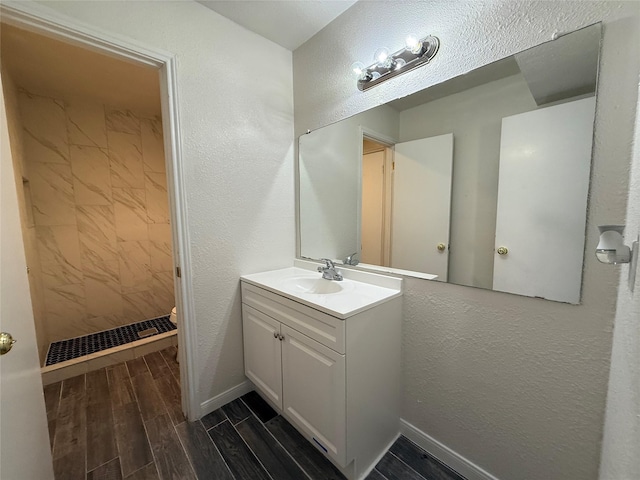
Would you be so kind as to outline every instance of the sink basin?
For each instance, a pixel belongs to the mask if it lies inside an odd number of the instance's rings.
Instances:
[[[402,295],[402,279],[366,272],[352,271],[345,270],[341,272],[345,277],[343,281],[327,280],[322,278],[321,274],[316,271],[319,263],[296,259],[293,267],[246,275],[241,276],[242,282],[267,290],[341,319],[345,319],[388,300]]]
[[[344,292],[346,284],[341,281],[325,280],[327,279],[302,276],[294,276],[283,281],[283,288],[290,290],[295,293],[314,294],[321,295],[334,294]]]

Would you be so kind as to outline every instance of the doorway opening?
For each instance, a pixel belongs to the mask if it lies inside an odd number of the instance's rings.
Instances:
[[[159,76],[156,68],[134,65],[6,24],[2,29],[2,63],[7,114],[15,171],[21,178],[18,199],[22,212],[22,232],[29,271],[29,280],[40,359],[45,384],[76,375],[78,362],[85,362],[86,371],[125,359],[125,347],[132,359],[141,345],[124,334],[144,322],[168,320],[175,305],[171,231],[162,127]],[[175,344],[175,328],[168,328],[162,338],[156,337],[145,343],[145,352]],[[119,347],[117,358],[109,355],[113,347]]]
[[[155,110],[134,108],[121,102],[103,98],[92,105],[77,103],[78,97],[87,97],[86,92],[79,88],[69,100],[62,91],[32,91],[14,86],[13,110],[21,113],[20,96],[24,97],[24,103],[34,105],[35,115],[27,106],[21,108],[34,118],[36,128],[46,124],[57,126],[59,134],[40,142],[31,136],[17,147],[21,154],[37,157],[35,168],[15,169],[23,230],[33,227],[31,250],[40,253],[40,241],[49,257],[39,265],[41,276],[47,275],[47,282],[53,292],[56,279],[71,282],[59,283],[57,294],[66,301],[84,299],[85,315],[78,306],[74,313],[98,325],[92,332],[107,330],[101,322],[106,315],[87,314],[87,290],[101,286],[120,287],[120,297],[129,296],[128,313],[138,309],[146,312],[140,320],[170,316],[175,305],[180,326],[176,339],[175,332],[166,332],[169,347],[179,343],[181,399],[182,409],[190,420],[198,418],[201,409],[196,396],[196,380],[189,366],[193,362],[194,328],[189,320],[193,311],[191,288],[188,233],[185,227],[185,206],[176,95],[176,66],[175,57],[93,31],[78,22],[58,18],[36,8],[2,5],[3,33],[7,30],[40,37],[112,61],[152,72],[155,82]],[[115,246],[81,250],[79,215],[90,209],[104,214],[93,218],[93,228],[81,228],[87,237],[87,246],[95,237],[91,232],[114,239],[103,227],[116,218],[114,197],[118,198],[122,213],[129,207],[129,217],[120,214],[121,224],[132,228],[116,231]],[[88,205],[77,204],[76,189],[86,197],[99,197],[103,192],[89,181],[99,176],[95,168],[81,169],[88,163],[79,161],[78,176],[74,170],[74,157],[69,153],[73,146],[77,159],[83,157],[79,152],[102,155],[102,171],[112,180],[110,203],[85,199]],[[94,276],[91,287],[75,280],[84,279],[85,265],[94,253],[96,257],[113,255]],[[88,139],[95,139],[99,121],[91,113],[102,109],[107,145],[83,144],[76,139],[84,133]],[[142,138],[144,128],[155,140],[152,168],[141,155],[145,151]],[[138,339],[136,356],[159,348],[149,345],[165,334]],[[143,183],[126,185],[127,171],[132,165],[118,159],[137,157],[134,178],[143,178]],[[93,312],[112,306],[107,296],[91,295]],[[35,186],[42,192],[63,198],[62,207],[33,191]],[[40,305],[61,305],[50,291],[48,303],[42,287]],[[157,198],[164,189],[165,204],[155,203],[149,214],[147,198]],[[42,218],[62,216],[71,224],[53,225]],[[110,155],[109,129],[113,132],[115,151],[121,146],[119,154]],[[148,313],[161,297],[165,303],[159,313]],[[3,52],[3,84],[10,75]],[[37,113],[42,104],[52,106],[48,116]],[[139,142],[125,142],[126,135],[140,135]],[[46,342],[38,338],[42,363]],[[164,256],[152,254],[150,249],[162,246]],[[56,226],[72,227],[71,212],[75,214],[75,228],[50,228]],[[14,129],[27,134],[20,120]],[[27,56],[27,69],[38,65]],[[148,217],[145,222],[134,216],[143,212]],[[92,367],[86,365],[75,368],[82,373]],[[61,155],[59,146],[68,149],[67,156]],[[120,325],[127,319],[124,307]],[[76,125],[74,119],[89,120]],[[44,232],[39,240],[36,229]],[[71,252],[74,245],[79,247],[76,253]],[[82,81],[82,69],[76,73]],[[128,274],[121,276],[121,266]],[[164,172],[157,170],[161,163]],[[119,282],[115,281],[116,270]]]
[[[362,173],[361,226],[361,263],[391,267],[391,228],[393,185],[393,146],[363,135],[362,150]]]
[[[449,134],[400,142],[390,139],[362,127],[362,163],[361,167],[360,234],[361,262],[367,265],[401,273],[411,272],[430,279],[447,282],[448,265],[450,209],[453,148],[453,135]]]

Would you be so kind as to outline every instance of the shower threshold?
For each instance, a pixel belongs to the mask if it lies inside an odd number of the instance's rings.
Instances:
[[[90,355],[110,349],[149,338],[176,330],[176,326],[172,323],[168,315],[122,326],[112,329],[83,336],[51,343],[46,356],[45,367],[51,366]]]

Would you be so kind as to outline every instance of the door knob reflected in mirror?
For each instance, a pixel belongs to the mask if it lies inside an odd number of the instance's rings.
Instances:
[[[0,334],[0,355],[4,355],[10,351],[12,347],[16,342],[13,338],[10,333],[2,332]]]
[[[447,246],[443,243],[439,243],[437,246],[438,251],[443,252],[445,251],[446,247]]]
[[[500,255],[507,255],[508,253],[508,249],[509,248],[502,246],[498,248],[497,249],[497,253]]]

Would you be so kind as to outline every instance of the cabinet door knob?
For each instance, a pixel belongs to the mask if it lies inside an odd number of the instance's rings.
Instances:
[[[437,250],[441,252],[444,252],[446,248],[446,245],[443,243],[439,243],[437,246]]]
[[[284,340],[284,336],[280,334],[279,333],[278,337],[280,341],[283,341]]]
[[[273,337],[277,339],[279,338],[279,334],[278,333],[274,331],[273,336],[275,336]]]
[[[500,255],[504,255],[508,254],[508,248],[503,246],[502,246],[497,249],[497,253]]]

